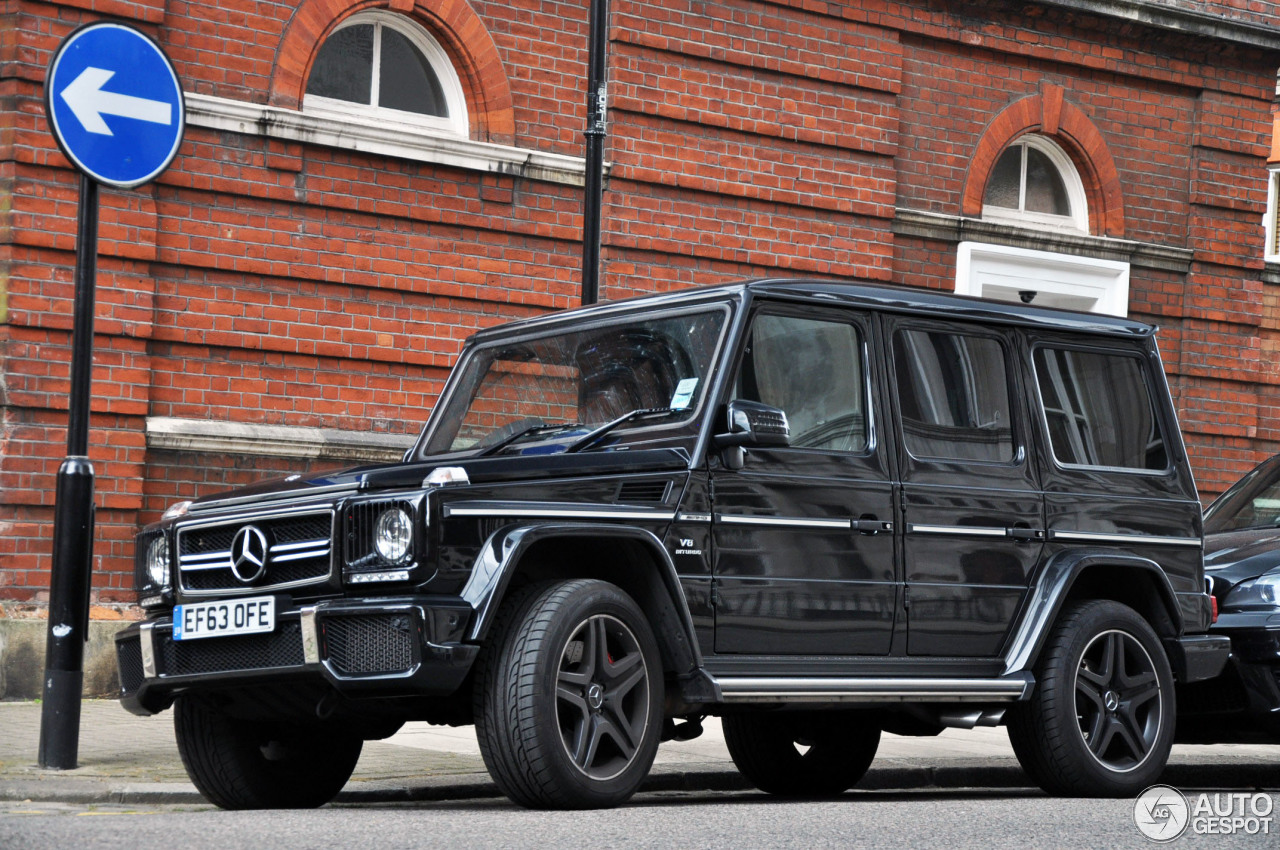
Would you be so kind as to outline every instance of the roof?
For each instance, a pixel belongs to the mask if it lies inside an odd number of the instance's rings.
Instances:
[[[479,343],[490,338],[534,331],[566,322],[576,322],[644,310],[674,308],[709,303],[763,298],[793,301],[839,303],[851,306],[900,313],[959,318],[973,321],[1132,337],[1147,337],[1156,331],[1151,325],[1121,317],[1056,309],[959,295],[928,289],[867,282],[854,282],[823,279],[769,278],[693,288],[571,309],[497,326],[477,332],[471,339]]]

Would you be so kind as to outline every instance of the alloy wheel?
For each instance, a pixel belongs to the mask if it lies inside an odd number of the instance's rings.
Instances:
[[[613,616],[599,614],[588,618],[577,628],[566,643],[562,653],[556,681],[556,711],[562,742],[573,764],[591,779],[606,780],[621,774],[633,760],[645,736],[649,713],[649,672],[637,638],[625,624]]]
[[[1160,733],[1163,718],[1164,701],[1155,665],[1147,651],[1135,637],[1124,631],[1110,630],[1097,634],[1084,649],[1077,671],[1074,692],[1079,728],[1089,751],[1099,763],[1111,770],[1123,772],[1135,769],[1147,759]]]

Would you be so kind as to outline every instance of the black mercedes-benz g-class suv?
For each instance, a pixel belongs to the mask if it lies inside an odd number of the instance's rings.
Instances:
[[[365,740],[389,736],[406,720],[475,725],[483,757],[500,789],[530,807],[601,807],[627,800],[648,773],[660,741],[695,736],[705,715],[720,714],[733,761],[762,790],[791,795],[838,794],[856,783],[871,763],[882,731],[929,736],[945,728],[1006,723],[1021,765],[1049,792],[1080,795],[1132,795],[1163,771],[1175,728],[1175,685],[1216,675],[1227,658],[1227,639],[1205,636],[1212,616],[1202,568],[1201,510],[1150,326],[1122,319],[969,299],[922,290],[818,281],[768,280],[705,288],[570,311],[483,331],[470,339],[418,441],[400,463],[280,481],[177,505],[137,537],[137,589],[147,617],[116,638],[124,706],[142,715],[174,707],[178,746],[194,784],[216,805],[233,808],[323,805],[349,778]]]

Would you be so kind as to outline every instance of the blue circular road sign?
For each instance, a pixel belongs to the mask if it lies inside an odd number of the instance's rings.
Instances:
[[[51,60],[45,83],[46,111],[54,136],[64,154],[84,173],[97,182],[120,188],[132,188],[150,181],[166,169],[175,156],[183,136],[185,125],[183,90],[172,64],[158,45],[143,33],[122,24],[102,22],[79,27],[64,40]]]

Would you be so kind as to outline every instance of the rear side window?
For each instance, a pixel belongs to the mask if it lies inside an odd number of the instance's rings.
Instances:
[[[914,457],[992,462],[1011,462],[1015,456],[1010,397],[1004,348],[997,339],[936,331],[902,330],[894,335],[894,353],[905,446]]]
[[[1148,383],[1144,377],[1144,363],[1139,357],[1113,353],[1062,348],[1040,347],[1034,353],[1036,375],[1054,456],[1059,464],[1154,471],[1164,471],[1168,466],[1167,450]]]

